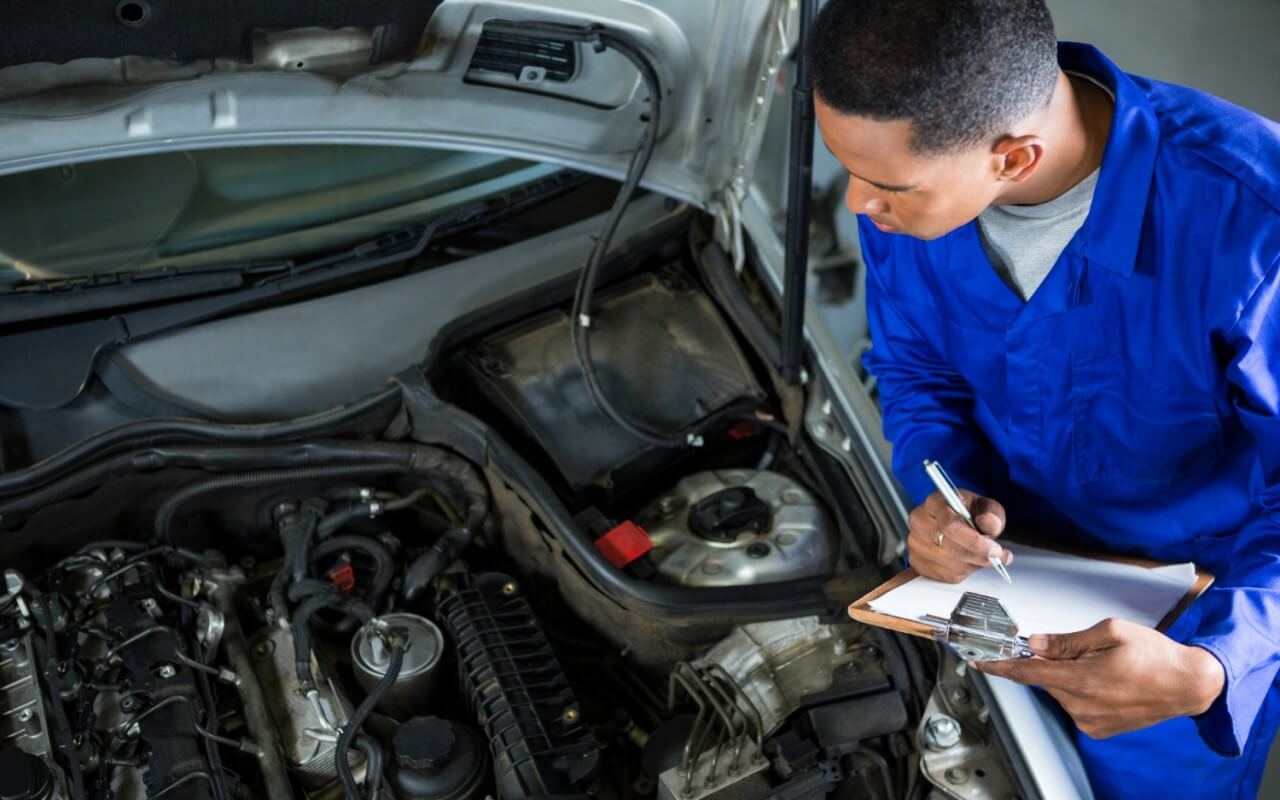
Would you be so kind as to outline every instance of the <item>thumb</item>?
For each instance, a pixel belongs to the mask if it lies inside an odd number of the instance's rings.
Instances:
[[[1109,620],[1105,620],[1083,631],[1061,634],[1034,634],[1029,637],[1029,647],[1035,654],[1048,659],[1061,660],[1078,659],[1093,651],[1110,647],[1114,643]]]

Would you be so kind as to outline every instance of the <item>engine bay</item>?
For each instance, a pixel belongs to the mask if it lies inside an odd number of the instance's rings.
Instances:
[[[273,797],[504,798],[901,797],[921,784],[915,728],[929,696],[932,650],[847,620],[843,606],[881,573],[865,556],[853,499],[824,454],[795,434],[781,397],[748,341],[734,334],[691,259],[656,251],[652,267],[610,287],[599,302],[617,326],[598,333],[597,362],[628,411],[685,432],[697,446],[658,449],[610,431],[586,395],[567,348],[563,308],[532,308],[500,325],[468,330],[442,349],[434,370],[411,370],[375,398],[289,424],[238,426],[156,419],[121,425],[22,470],[0,476],[0,508],[7,539],[0,631],[5,778],[13,798]]]

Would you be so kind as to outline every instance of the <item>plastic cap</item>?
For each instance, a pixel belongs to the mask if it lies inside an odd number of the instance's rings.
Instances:
[[[0,800],[43,800],[49,796],[51,785],[51,777],[49,769],[43,760],[36,756],[15,748],[0,749]]]
[[[456,735],[452,722],[435,717],[416,717],[402,724],[394,735],[392,743],[398,763],[402,768],[418,770],[440,769],[447,764],[453,753],[456,741]]]

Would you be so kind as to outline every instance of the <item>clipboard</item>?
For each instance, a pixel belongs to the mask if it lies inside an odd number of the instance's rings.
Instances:
[[[909,567],[849,605],[848,613],[851,618],[865,624],[923,638],[933,639],[935,629],[925,622],[889,615],[872,610],[870,604],[884,594],[921,576]],[[1179,601],[1160,621],[1156,627],[1157,631],[1164,633],[1215,580],[1213,575],[1197,566],[1195,582]],[[1032,546],[1065,554],[1150,568],[1164,566],[1166,563],[1139,557],[1074,550],[1037,543]],[[1032,544],[1011,539],[1014,543]]]

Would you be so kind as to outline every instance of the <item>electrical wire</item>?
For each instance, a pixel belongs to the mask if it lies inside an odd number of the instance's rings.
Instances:
[[[357,708],[339,735],[335,749],[336,766],[343,786],[346,800],[360,800],[359,786],[352,775],[348,761],[348,755],[351,744],[363,724],[382,697],[397,680],[403,663],[404,653],[408,646],[407,630],[400,627],[393,627],[390,632],[391,657],[386,672]]]
[[[662,90],[656,70],[645,52],[631,37],[599,26],[574,26],[552,23],[491,21],[486,26],[500,32],[540,39],[577,41],[592,45],[599,51],[611,49],[625,57],[639,72],[648,93],[649,111],[641,118],[646,124],[628,166],[624,180],[578,279],[571,312],[570,335],[576,358],[590,397],[597,410],[629,434],[655,447],[670,448],[700,444],[697,436],[664,431],[631,418],[614,404],[605,393],[591,356],[590,334],[598,322],[592,315],[594,294],[603,262],[623,214],[635,193],[651,158],[660,132]]]

